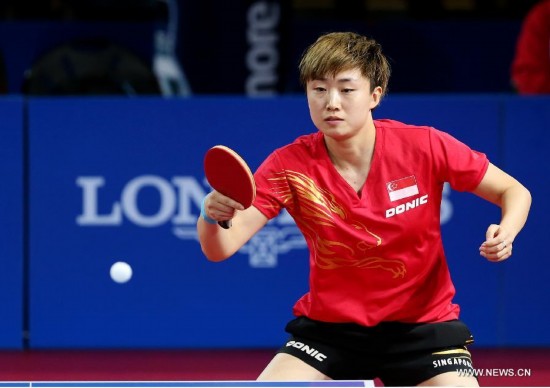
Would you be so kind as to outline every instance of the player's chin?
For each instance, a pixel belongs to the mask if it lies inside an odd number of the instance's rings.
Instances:
[[[340,141],[346,140],[351,138],[353,135],[350,131],[345,128],[338,128],[332,127],[328,128],[324,127],[319,129],[325,136],[335,140]]]

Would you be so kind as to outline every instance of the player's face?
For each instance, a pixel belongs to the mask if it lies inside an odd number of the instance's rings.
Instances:
[[[312,80],[307,83],[307,97],[311,118],[317,128],[327,136],[337,139],[346,139],[368,129],[372,122],[371,110],[379,104],[381,92],[381,88],[377,87],[371,93],[369,80],[362,75],[358,68],[341,72],[333,76]]]

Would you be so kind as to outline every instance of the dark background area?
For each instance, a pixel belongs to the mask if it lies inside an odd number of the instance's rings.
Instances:
[[[509,71],[521,22],[536,0],[295,0],[291,1],[215,0],[180,0],[176,3],[178,23],[173,59],[180,63],[193,95],[245,94],[251,71],[246,62],[255,53],[259,75],[277,74],[270,90],[273,94],[301,94],[296,69],[301,53],[321,32],[351,30],[370,35],[382,43],[394,69],[389,94],[417,94],[403,97],[398,113],[410,120],[427,121],[422,115],[438,115],[441,128],[461,128],[475,136],[475,143],[498,147],[493,154],[510,160],[503,166],[533,189],[534,198],[545,198],[546,181],[530,166],[541,166],[546,177],[548,101],[499,95],[512,93]],[[23,199],[41,202],[32,212],[53,210],[51,198],[30,190],[22,193],[22,178],[38,183],[56,199],[69,180],[58,178],[71,168],[79,171],[70,177],[71,194],[75,192],[74,175],[106,174],[110,191],[117,192],[131,177],[157,170],[157,162],[165,157],[167,147],[180,147],[156,131],[171,126],[178,135],[189,137],[180,128],[189,128],[191,120],[198,122],[190,132],[202,138],[203,120],[220,118],[219,126],[236,124],[222,112],[243,113],[229,100],[220,105],[221,109],[192,109],[178,121],[181,101],[152,99],[120,120],[113,103],[109,113],[91,115],[86,121],[87,136],[70,108],[63,115],[44,108],[50,118],[25,118],[36,104],[59,104],[58,99],[11,98],[15,95],[117,94],[130,96],[162,93],[154,82],[153,65],[160,50],[154,36],[168,28],[169,8],[165,0],[0,0],[0,92],[3,96],[4,173],[17,180],[3,180],[13,202],[2,201],[15,217],[3,217],[9,249],[15,245],[14,266],[20,272],[20,248],[34,239],[19,241],[25,220],[17,213]],[[459,297],[474,305],[465,312],[475,326],[484,327],[473,350],[478,369],[528,368],[534,375],[479,379],[484,386],[542,386],[547,383],[549,354],[546,339],[537,335],[537,329],[543,332],[548,310],[543,309],[545,254],[536,253],[536,233],[545,233],[545,200],[534,202],[533,216],[519,241],[519,257],[496,270],[480,260],[477,266],[487,265],[486,272],[473,270],[466,259]],[[35,349],[21,350],[21,325],[27,347],[30,332],[37,338],[37,327],[29,327],[29,313],[20,324],[21,313],[11,322],[3,308],[7,326],[14,325],[16,350],[0,350],[0,375],[2,380],[85,380],[254,379],[272,356],[273,350],[207,350],[139,351]],[[36,148],[23,148],[37,133],[46,136],[63,128],[90,151],[90,162],[63,137],[51,136],[51,143],[35,141]],[[167,229],[148,231],[125,224],[129,244],[117,244],[118,248],[132,247],[142,237],[168,239]],[[263,125],[253,138],[220,129],[223,135],[249,141],[255,153],[274,139]],[[63,226],[59,211],[53,219],[42,217],[45,227],[26,227],[48,244],[52,232]],[[251,9],[255,6],[279,9],[270,25],[262,14],[251,27]],[[172,162],[163,174],[167,178],[191,169],[194,164]],[[21,307],[18,284],[16,291],[2,294],[17,313]],[[63,337],[62,328],[50,325],[55,314],[45,308],[42,322]],[[62,289],[39,272],[44,289],[55,293]],[[463,235],[477,233],[471,226],[453,243],[462,249],[469,249]],[[461,217],[481,222],[480,214],[470,207],[468,212],[458,212]],[[127,297],[139,306],[143,296],[157,305],[155,293]],[[241,115],[247,123],[263,121],[251,116],[270,113],[258,108],[251,115]],[[64,307],[63,301],[52,300],[38,290],[36,299]],[[136,136],[148,127],[153,141],[137,142]],[[196,142],[187,141],[176,154],[187,157],[186,144],[194,144],[189,150],[199,153]],[[462,105],[454,103],[460,93],[494,94],[487,97],[466,95]],[[296,122],[297,114],[277,106],[287,116],[276,120],[279,127],[289,115]],[[499,119],[491,132],[482,112]],[[4,263],[4,278],[22,279]],[[156,292],[167,291],[166,282],[147,284]],[[39,148],[45,163],[28,163]],[[120,134],[120,147],[113,146],[109,136]],[[166,320],[146,313],[166,330]],[[449,93],[455,96],[421,96],[417,93]],[[144,165],[128,162],[128,155],[135,154]],[[93,291],[80,284],[74,296]],[[74,249],[77,243],[64,234],[62,240]],[[151,113],[163,120],[139,121]],[[501,136],[497,142],[483,140],[497,132]],[[139,330],[143,322],[137,318],[129,328]],[[160,268],[159,261],[147,260],[148,268]],[[97,141],[104,141],[100,154],[94,154]],[[465,257],[458,255],[455,266],[463,266]],[[49,168],[53,160],[61,161],[59,169]],[[227,267],[220,267],[219,277],[227,277]],[[81,260],[87,266],[99,265],[95,260]],[[183,101],[204,104],[211,98]],[[78,281],[78,276],[65,276],[62,281]],[[106,160],[106,150],[111,150],[113,164]],[[57,277],[56,266],[43,263]],[[501,312],[516,309],[506,320]],[[158,106],[175,111],[163,115]],[[246,100],[253,105],[272,101]],[[461,125],[462,120],[476,123],[470,127]],[[58,105],[78,103],[68,98]],[[112,298],[108,301],[115,306],[122,299]],[[27,247],[26,257],[38,254]],[[535,325],[523,319],[526,315],[534,319]],[[77,275],[89,275],[78,266]],[[109,229],[107,241],[117,234]],[[164,244],[148,244],[151,250]],[[99,315],[107,302],[100,302]],[[167,146],[159,146],[157,141],[167,141]],[[475,134],[475,126],[486,129]],[[39,128],[30,133],[29,124]],[[495,348],[482,348],[490,342]],[[123,103],[141,103],[124,99]],[[64,219],[74,221],[74,214]]]
[[[63,45],[94,41],[93,50],[99,51],[110,45],[130,56],[133,61],[151,69],[154,55],[158,48],[155,44],[155,31],[167,29],[169,17],[178,18],[175,55],[194,94],[252,94],[245,86],[251,71],[246,60],[256,48],[258,67],[276,67],[276,81],[268,94],[288,94],[301,92],[296,69],[301,53],[321,33],[340,30],[354,31],[372,36],[382,44],[392,64],[393,74],[390,84],[390,93],[500,93],[513,92],[510,82],[509,71],[521,22],[536,0],[304,0],[256,1],[250,0],[230,1],[214,0],[204,1],[176,0],[171,13],[166,1],[156,0],[5,0],[0,3],[0,51],[3,61],[0,92],[38,94],[26,88],[31,68],[40,60]],[[250,11],[256,5],[278,8],[276,26],[252,25]],[[75,87],[70,94],[101,94],[101,90]],[[104,94],[124,94],[123,87],[106,88]],[[136,94],[158,94],[158,90],[152,87],[138,90]],[[67,66],[58,64],[59,73],[68,72]],[[58,94],[53,88],[43,90],[42,94]],[[77,59],[74,68],[82,65]],[[90,59],[80,58],[83,63]],[[114,77],[110,74],[97,76]]]
[[[328,22],[349,20],[372,21],[383,19],[431,20],[468,19],[494,19],[517,20],[538,0],[343,0],[286,0],[294,18],[301,20],[318,18]],[[161,12],[160,1],[152,0],[3,0],[0,5],[0,17],[4,20],[48,19],[53,20],[150,20],[155,9]],[[181,7],[194,6],[199,3],[203,4],[211,11],[216,11],[211,7],[229,3],[229,7],[244,3],[242,1],[224,2],[214,0],[204,1],[179,0]]]

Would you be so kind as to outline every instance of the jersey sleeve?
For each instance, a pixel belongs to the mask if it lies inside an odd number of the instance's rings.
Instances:
[[[432,154],[435,165],[436,173],[441,180],[445,182],[449,182],[452,188],[458,191],[472,191],[477,187],[483,178],[487,170],[489,163],[487,156],[483,153],[473,150],[469,147],[452,136],[444,132],[432,128],[430,132],[430,142]]]
[[[276,217],[282,209],[288,206],[288,202],[291,198],[289,185],[286,176],[285,169],[276,150],[270,155],[265,160],[256,171],[254,175],[256,186],[256,198],[253,205],[255,207],[269,219]]]

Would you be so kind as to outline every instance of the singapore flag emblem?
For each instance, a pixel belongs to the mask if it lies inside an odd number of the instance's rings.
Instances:
[[[413,196],[419,194],[419,192],[415,176],[414,175],[406,177],[400,179],[389,182],[386,184],[389,195],[391,201],[396,201],[405,198]]]

